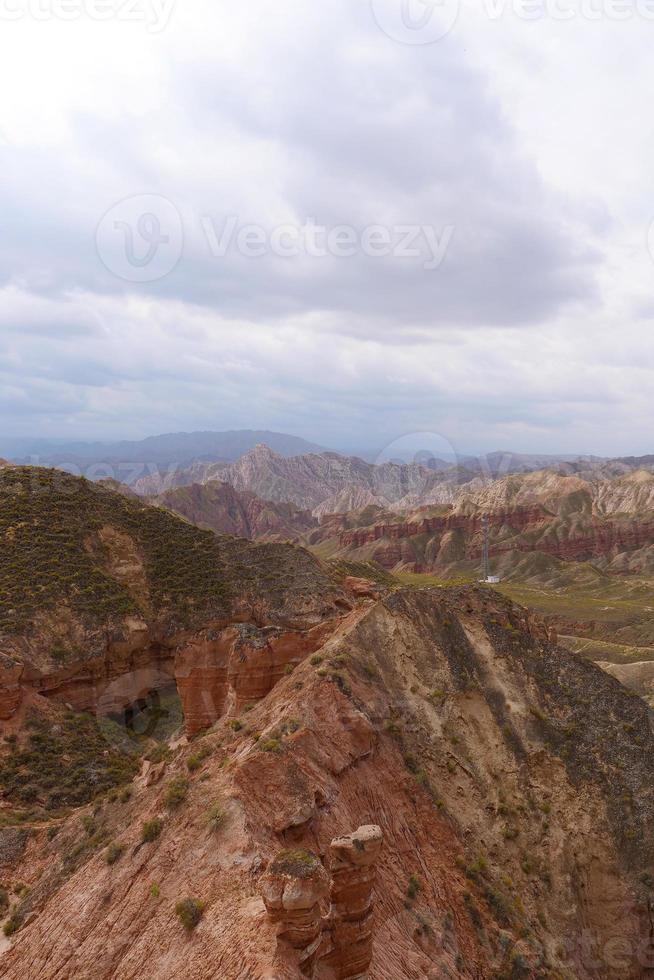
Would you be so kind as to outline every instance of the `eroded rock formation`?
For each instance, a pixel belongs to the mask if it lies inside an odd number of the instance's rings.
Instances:
[[[372,959],[373,937],[373,891],[377,861],[382,847],[383,835],[379,826],[370,825],[361,827],[351,835],[334,839],[329,850],[329,876],[316,855],[304,850],[283,851],[274,859],[259,885],[269,917],[276,926],[278,939],[277,966],[284,976],[295,965],[307,977],[329,977],[335,980],[365,980]]]
[[[543,507],[533,506],[526,508],[488,514],[491,531],[490,557],[496,557],[515,551],[528,553],[540,552],[565,561],[581,561],[637,550],[654,539],[654,522],[642,519],[622,523],[604,518],[595,518],[576,525],[565,526]],[[387,568],[392,568],[401,563],[414,565],[416,571],[425,571],[450,562],[478,559],[480,551],[482,514],[456,514],[412,520],[405,522],[384,523],[339,532],[340,548],[355,550],[375,545],[374,559]],[[405,547],[411,541],[417,541],[416,548]]]
[[[303,632],[292,632],[273,627],[259,628],[251,624],[237,624],[219,632],[211,631],[192,639],[178,654],[175,670],[175,676],[183,707],[187,734],[192,736],[207,728],[229,710],[239,713],[245,706],[253,704],[265,697],[285,674],[321,645],[334,627],[334,623],[328,622]]]
[[[0,870],[1,880],[25,883],[30,893],[13,898],[18,925],[0,957],[4,980],[115,980],[140,974],[153,980],[238,978],[299,980],[313,969],[316,980],[365,969],[371,923],[375,924],[368,980],[424,980],[428,977],[575,977],[581,980],[643,980],[642,950],[651,949],[652,843],[654,836],[654,744],[648,707],[605,673],[550,643],[539,623],[526,620],[524,611],[486,588],[401,590],[352,610],[319,651],[320,663],[308,656],[253,707],[242,730],[231,728],[228,716],[190,746],[179,742],[165,759],[136,776],[125,799],[107,797],[59,819],[35,821],[18,866]],[[359,832],[341,842],[340,834],[362,823],[378,823],[384,834],[384,857],[376,863],[375,917],[369,917],[370,865],[357,865]],[[272,869],[282,847],[324,856],[324,869],[309,859],[311,884],[302,890],[293,876],[275,879]],[[175,904],[189,895],[203,905],[203,917],[190,937],[174,915]],[[172,810],[165,800],[181,777],[187,796]],[[160,823],[157,839],[144,844],[142,827],[156,818]],[[94,821],[99,843],[81,831],[82,816]],[[119,849],[114,864],[107,860],[110,841]],[[258,890],[266,881],[268,913]],[[286,901],[298,886],[299,905]],[[188,765],[201,754],[199,771]]]
[[[376,873],[376,865],[382,846],[382,831],[377,825],[362,826],[353,834],[333,840],[330,849],[329,867],[332,877],[331,950],[326,959],[338,980],[360,980],[366,976],[372,959],[373,929],[373,890]]]
[[[61,472],[19,466],[0,473],[0,536],[4,541],[0,575],[0,716],[8,720],[17,710],[26,692],[68,704],[77,710],[107,715],[129,712],[153,694],[174,685],[176,676],[190,719],[189,734],[194,734],[228,711],[258,701],[324,637],[319,630],[351,608],[355,597],[341,588],[329,569],[307,552],[284,544],[258,544],[201,530],[167,512]]]
[[[282,851],[274,860],[260,883],[260,891],[269,916],[276,927],[278,942],[277,956],[279,969],[288,975],[288,968],[295,966],[303,976],[313,978],[322,940],[322,920],[329,903],[329,877],[318,857],[305,850]]]

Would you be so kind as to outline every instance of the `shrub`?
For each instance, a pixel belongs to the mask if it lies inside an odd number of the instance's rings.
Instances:
[[[144,822],[142,826],[142,840],[144,843],[151,842],[158,838],[161,833],[163,826],[163,822],[158,818],[154,818],[154,819]]]
[[[464,902],[469,915],[474,925],[477,929],[481,929],[483,926],[483,919],[469,892],[465,892],[463,896]]]
[[[21,922],[16,912],[13,912],[9,918],[5,923],[3,927],[3,932],[6,937],[10,937],[20,928]]]
[[[311,852],[303,849],[288,849],[280,852],[271,864],[270,868],[273,873],[280,874],[285,874],[300,878],[308,878],[312,876],[320,863],[319,858]]]
[[[273,737],[260,742],[259,746],[263,752],[279,752],[281,748],[281,743],[279,738]]]
[[[323,657],[315,653],[310,659],[310,664],[313,666],[320,666],[323,662]]]
[[[407,895],[411,901],[415,900],[422,889],[422,885],[420,879],[414,874],[412,874],[409,879],[407,890]]]
[[[9,896],[8,892],[4,887],[0,887],[0,912],[4,911],[8,908],[9,904]]]
[[[486,859],[481,855],[477,860],[470,865],[466,867],[465,872],[467,877],[471,880],[477,882],[487,869],[487,864]]]
[[[243,728],[243,723],[238,719],[234,719],[229,722],[229,727],[232,731],[237,732],[241,731]]]
[[[146,756],[147,760],[154,764],[157,763],[169,761],[172,757],[172,752],[167,744],[160,744],[151,750]]]
[[[125,845],[115,842],[111,842],[107,848],[105,854],[105,860],[108,865],[112,865],[116,863],[124,853],[125,849]]]
[[[212,755],[212,749],[209,745],[205,744],[196,752],[187,759],[187,767],[190,772],[196,772],[201,766],[203,761]],[[234,732],[240,730],[240,728],[234,728]]]
[[[187,779],[181,776],[178,776],[171,780],[167,787],[165,797],[165,805],[170,809],[176,809],[186,798],[188,793],[189,783]]]
[[[152,898],[157,899],[160,897],[160,889],[158,883],[152,883],[150,890],[150,895]]]
[[[351,695],[352,691],[348,681],[342,673],[336,671],[331,674],[330,679],[339,689],[344,695]]]
[[[491,887],[488,886],[484,888],[484,896],[489,906],[493,913],[496,920],[500,925],[507,926],[511,925],[511,916],[509,908],[503,896]]]
[[[186,898],[176,904],[175,911],[182,924],[187,930],[191,931],[196,928],[200,921],[205,907],[203,902],[193,898]]]
[[[93,818],[89,815],[84,815],[81,820],[82,825],[88,836],[92,836],[95,831],[95,824]]]
[[[212,831],[216,831],[221,828],[225,820],[226,815],[223,807],[219,801],[216,801],[210,808],[208,812],[208,825]]]

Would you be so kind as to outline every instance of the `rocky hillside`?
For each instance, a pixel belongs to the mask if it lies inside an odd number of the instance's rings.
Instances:
[[[490,518],[491,554],[505,574],[514,574],[526,554],[572,563],[592,562],[612,572],[651,573],[654,568],[654,475],[647,468],[630,468],[626,462],[588,460],[560,464],[553,469],[500,475],[493,470],[483,471],[474,460],[461,467],[437,468],[386,463],[378,467],[360,460],[327,453],[286,459],[260,445],[232,465],[200,464],[173,476],[182,489],[156,498],[191,520],[217,530],[232,530],[261,540],[285,538],[307,544],[323,556],[377,561],[389,569],[447,575],[472,574],[479,565],[482,516]],[[151,478],[137,485],[141,492],[154,485]],[[501,459],[493,460],[499,469],[504,465]],[[185,486],[192,479],[198,486]]]
[[[336,576],[306,551],[283,544],[259,544],[203,530],[165,510],[55,470],[13,467],[0,469],[0,718],[11,718],[29,703],[29,694],[39,693],[81,709],[110,713],[127,709],[152,692],[175,684],[176,665],[184,650],[231,623],[251,623],[279,631],[280,636],[310,630],[350,605]],[[284,654],[280,654],[279,670],[284,670]]]
[[[217,637],[195,663],[208,689],[220,679],[229,660],[234,691],[249,677],[249,701],[229,696],[215,720],[189,744],[177,742],[142,767],[127,792],[100,791],[94,803],[50,825],[0,831],[0,875],[21,885],[7,895],[9,935],[0,963],[6,980],[122,980],[139,975],[161,980],[186,975],[198,980],[327,977],[422,980],[426,977],[489,978],[639,978],[646,975],[653,900],[654,746],[649,708],[602,671],[556,646],[538,621],[489,590],[468,588],[395,592],[360,602],[266,691],[251,685],[258,643],[251,633],[242,658],[230,661],[234,637]]]
[[[144,495],[155,495],[176,487],[217,480],[229,483],[239,491],[251,492],[265,500],[290,503],[303,510],[315,510],[329,500],[344,494],[343,500],[337,502],[336,508],[348,506],[357,490],[366,492],[381,505],[411,506],[415,501],[453,500],[453,488],[475,476],[464,468],[435,470],[416,464],[386,463],[375,465],[354,457],[341,456],[335,453],[309,454],[286,458],[274,452],[265,445],[259,445],[232,464],[206,464],[201,462],[169,474],[144,478],[135,483],[135,490]]]
[[[152,502],[173,512],[199,526],[223,534],[229,534],[252,540],[270,541],[299,540],[318,526],[318,521],[307,511],[300,510],[292,504],[267,501],[247,491],[238,491],[228,483],[213,480],[205,484],[194,484],[171,490],[152,499]]]
[[[524,556],[530,554],[565,562],[591,562],[610,571],[651,571],[654,536],[654,476],[641,470],[612,481],[590,481],[546,471],[524,475],[513,475],[473,490],[470,484],[460,487],[452,504],[439,507],[422,507],[406,512],[368,506],[358,512],[322,517],[320,528],[306,539],[323,554],[372,559],[389,569],[447,574],[472,573],[479,565],[482,546],[482,518],[488,518],[490,533],[490,553],[503,574],[517,574]]]
[[[0,566],[0,624],[4,651],[14,639],[37,637],[42,648],[43,644],[39,623],[63,620],[71,636],[77,626],[91,634],[101,627],[119,630],[127,617],[143,617],[172,625],[190,626],[231,615],[234,607],[250,597],[259,604],[277,608],[282,617],[284,603],[315,602],[310,594],[335,588],[319,564],[301,549],[257,546],[225,535],[218,536],[180,519],[165,510],[55,470],[12,467],[0,470],[0,534],[3,544]]]

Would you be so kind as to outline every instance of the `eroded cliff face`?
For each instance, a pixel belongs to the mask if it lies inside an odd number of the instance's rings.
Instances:
[[[237,490],[229,484],[216,479],[206,484],[195,484],[169,491],[155,498],[154,502],[197,524],[223,534],[229,534],[252,540],[296,540],[316,527],[318,522],[308,510],[302,510],[290,503],[264,500],[250,492]]]
[[[263,699],[286,674],[290,674],[299,663],[323,644],[326,638],[336,627],[338,620],[331,619],[311,629],[291,632],[275,627],[259,628],[250,624],[237,624],[219,632],[211,631],[190,641],[179,651],[175,663],[175,680],[181,697],[187,735],[192,736],[208,728],[228,711],[238,714],[245,708]]]
[[[0,718],[7,720],[19,711],[25,694],[39,695],[101,715],[119,714],[151,695],[177,683],[186,702],[191,734],[199,729],[194,717],[204,712],[200,725],[212,723],[225,709],[228,695],[239,705],[266,695],[284,669],[297,662],[314,641],[311,631],[350,610],[354,596],[310,553],[283,543],[261,544],[204,531],[160,509],[65,474],[16,466],[0,473],[0,534],[4,541],[0,570]],[[214,698],[214,708],[207,707],[207,698]],[[203,697],[194,696],[199,682]]]
[[[0,962],[6,980],[126,980],[140,974],[159,980],[185,975],[200,980],[270,980],[274,977],[369,975],[370,980],[423,980],[427,977],[641,978],[653,964],[651,939],[654,748],[649,709],[605,673],[556,646],[540,621],[488,590],[403,590],[345,612],[331,632],[247,712],[231,707],[209,730],[156,765],[145,763],[128,800],[100,800],[92,816],[94,835],[84,837],[78,814],[63,822],[52,840],[38,827],[8,874],[32,887],[13,913],[19,926]],[[310,853],[309,885],[288,903],[275,863],[281,851]],[[188,896],[202,903],[199,924],[191,933],[177,920],[175,906]],[[352,837],[352,827],[378,826],[384,842],[371,862],[376,837]],[[239,636],[233,632],[225,648],[228,663],[238,656]],[[187,780],[181,800],[170,803],[171,783]],[[118,856],[108,864],[108,842],[118,846]],[[156,820],[157,832],[144,834],[142,824]]]
[[[537,505],[504,511],[457,513],[421,518],[417,514],[404,522],[381,523],[336,532],[339,550],[355,557],[363,553],[388,569],[407,567],[416,572],[436,571],[460,563],[478,562],[482,545],[482,518],[487,517],[490,531],[489,555],[493,558],[513,554],[541,553],[564,561],[582,561],[599,560],[636,552],[654,540],[654,520],[642,516],[620,517],[593,516],[589,511],[573,512],[561,516]],[[315,534],[309,539],[318,541],[336,527],[333,519],[326,522],[321,533]]]
[[[260,889],[267,913],[277,932],[276,971],[280,977],[300,973],[306,977],[331,977],[337,980],[360,980],[367,977],[372,959],[374,922],[373,918],[376,869],[384,836],[379,826],[364,826],[349,835],[333,840],[329,849],[327,874],[317,855],[303,849],[287,849],[277,855],[261,880]]]

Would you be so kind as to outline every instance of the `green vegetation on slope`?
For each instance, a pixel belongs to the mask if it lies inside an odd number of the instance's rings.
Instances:
[[[85,622],[108,622],[138,611],[140,603],[126,583],[111,574],[111,556],[99,533],[108,527],[131,539],[146,576],[149,603],[155,611],[165,610],[185,621],[196,611],[220,611],[226,607],[227,586],[219,541],[214,534],[201,530],[158,508],[147,507],[85,480],[58,471],[24,467],[0,470],[0,630],[9,633],[25,632],[36,613],[55,609],[63,603]]]
[[[11,745],[10,752],[0,758],[0,789],[3,799],[31,809],[35,817],[40,811],[50,812],[73,806],[80,806],[111,789],[131,781],[139,768],[137,752],[126,741],[122,730],[108,722],[100,723],[91,715],[68,712],[59,721],[34,716],[28,720],[25,740]]]

